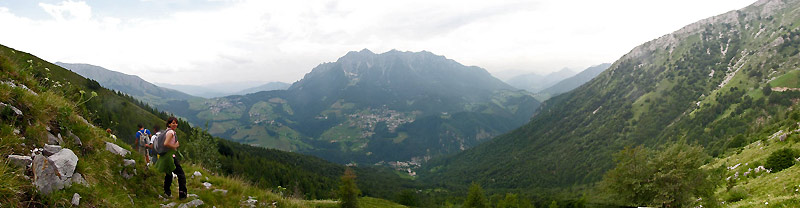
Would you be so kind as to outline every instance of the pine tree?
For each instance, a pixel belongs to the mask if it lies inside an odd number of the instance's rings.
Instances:
[[[554,199],[549,206],[549,208],[557,208],[559,207],[556,201]]]
[[[507,193],[505,196],[505,198],[503,200],[499,201],[496,207],[499,208],[519,208],[520,202],[519,202],[517,194]]]
[[[478,184],[473,182],[469,189],[468,195],[463,207],[474,208],[488,208],[488,201],[482,190],[481,186]]]
[[[340,195],[341,199],[340,206],[343,208],[358,208],[358,196],[360,193],[360,191],[356,185],[356,181],[355,180],[356,176],[354,172],[348,167],[345,171],[343,176],[341,178]]]

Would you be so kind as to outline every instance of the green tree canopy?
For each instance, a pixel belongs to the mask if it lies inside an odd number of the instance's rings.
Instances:
[[[602,188],[612,203],[628,206],[648,206],[683,207],[691,205],[701,198],[704,205],[714,204],[713,191],[718,183],[711,179],[710,170],[700,168],[709,156],[703,151],[702,147],[680,143],[669,145],[661,151],[652,151],[641,146],[633,148],[629,147],[622,150],[613,156],[617,166],[606,173],[601,184]]]
[[[473,182],[470,187],[469,190],[466,201],[465,202],[463,207],[468,208],[488,208],[488,201],[485,195],[484,194],[483,190],[479,184]]]
[[[355,180],[356,176],[352,169],[346,168],[344,174],[341,178],[340,194],[341,200],[340,204],[342,208],[358,208],[358,201],[357,201],[360,191],[356,185],[356,181]]]

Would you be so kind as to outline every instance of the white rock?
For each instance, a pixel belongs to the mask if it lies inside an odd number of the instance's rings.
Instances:
[[[175,206],[176,205],[178,204],[176,202],[172,202],[168,204],[162,204],[161,207],[164,208],[170,208]]]
[[[73,174],[79,160],[72,150],[64,148],[61,151],[47,158],[52,161],[53,161],[61,175],[68,178],[72,177]]]
[[[199,177],[203,175],[198,171],[195,171],[193,174],[193,178],[194,176]]]
[[[115,154],[117,154],[124,157],[125,156],[131,153],[129,152],[131,151],[126,150],[119,146],[115,144],[108,142],[106,142],[106,150]]]
[[[228,191],[229,190],[219,189],[215,189],[211,192],[214,193],[215,193],[219,192],[223,194],[224,195],[226,195]]]
[[[80,185],[88,186],[88,182],[83,178],[82,174],[75,172],[73,175],[72,179],[71,177],[72,183],[73,183],[82,184]]]
[[[123,165],[126,166],[135,166],[136,161],[131,159],[123,159]]]
[[[43,155],[39,154],[34,156],[32,166],[34,177],[33,184],[40,192],[46,195],[55,190],[59,190],[64,188],[66,184],[64,178],[61,178],[62,174],[59,173],[55,163]]]
[[[0,102],[0,107],[8,107],[13,111],[19,116],[23,116],[23,115],[22,111],[15,107],[11,105],[6,104],[2,102]]]
[[[54,144],[52,145],[64,144],[63,139],[60,138],[60,133],[58,137],[48,132],[47,134],[48,140],[47,144]]]
[[[13,155],[9,155],[8,158],[8,160],[12,162],[14,164],[19,166],[23,168],[26,168],[31,165],[32,161],[33,161],[31,157],[29,156]]]
[[[204,203],[203,201],[199,199],[195,199],[190,202],[180,205],[179,208],[184,208],[197,207],[203,205]]]
[[[44,149],[43,147],[44,151],[43,154],[46,156],[50,156],[57,153],[63,149],[61,146],[55,145],[45,144]]]
[[[81,198],[79,194],[78,193],[74,193],[74,195],[73,195],[71,203],[75,206],[79,206],[80,200]]]
[[[207,189],[209,189],[212,185],[212,184],[208,182],[205,182],[201,184]]]

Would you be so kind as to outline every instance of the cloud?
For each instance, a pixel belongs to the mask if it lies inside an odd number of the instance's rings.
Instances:
[[[57,5],[50,4],[44,3],[39,3],[38,5],[43,8],[45,12],[46,12],[54,18],[59,21],[63,21],[69,19],[76,19],[82,21],[88,21],[91,17],[91,9],[85,2],[81,1],[77,2],[69,1],[64,1]]]
[[[469,0],[457,1],[425,1],[421,0],[389,1],[355,0],[349,1],[317,0],[281,1],[238,0],[234,1],[126,1],[123,5],[77,1],[38,4],[51,18],[31,19],[13,13],[15,8],[0,8],[0,22],[9,32],[0,33],[1,44],[32,53],[51,61],[89,63],[130,74],[135,74],[155,83],[194,84],[231,81],[296,81],[320,63],[334,61],[349,51],[367,48],[377,53],[393,49],[413,51],[426,50],[453,59],[466,65],[476,65],[491,71],[517,70],[547,72],[567,67],[579,69],[604,62],[612,62],[637,45],[676,30],[689,23],[747,5],[750,0],[662,1],[613,0],[605,1],[564,0],[502,1]],[[132,8],[132,11],[120,12],[123,8]]]

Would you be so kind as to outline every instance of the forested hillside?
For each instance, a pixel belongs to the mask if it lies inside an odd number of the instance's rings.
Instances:
[[[134,97],[138,100],[152,106],[159,106],[164,104],[170,100],[186,100],[199,98],[171,89],[159,87],[144,80],[139,77],[109,70],[102,67],[86,64],[79,64],[56,62],[55,64],[64,68],[72,71],[82,76],[96,81],[102,86],[108,89],[119,91]]]
[[[520,128],[457,155],[430,162],[422,176],[423,181],[465,187],[471,182],[478,182],[491,191],[522,190],[532,194],[559,193],[570,195],[600,180],[605,172],[613,167],[612,155],[625,147],[641,145],[654,148],[666,143],[676,141],[701,145],[709,155],[717,157],[764,137],[778,123],[797,121],[788,114],[800,96],[795,82],[800,61],[800,2],[795,0],[761,0],[743,9],[705,19],[636,47],[593,80],[572,91],[553,98],[544,103],[531,122]]]
[[[435,156],[453,153],[469,148],[502,133],[512,130],[528,121],[539,104],[530,94],[512,87],[493,77],[484,69],[472,66],[465,66],[453,60],[427,52],[402,52],[394,50],[378,55],[366,49],[361,51],[352,51],[334,62],[320,64],[287,90],[279,90],[204,100],[170,101],[164,109],[187,119],[194,124],[209,124],[209,132],[216,136],[247,144],[315,155],[336,163],[379,164],[400,161],[417,165]]]
[[[235,206],[265,206],[269,203],[276,203],[291,207],[336,207],[336,201],[308,201],[304,199],[337,199],[338,186],[345,167],[313,157],[234,144],[212,136],[200,128],[192,127],[185,121],[179,120],[178,133],[181,137],[181,151],[186,158],[184,164],[190,194],[196,194],[188,200],[158,199],[164,174],[145,165],[144,159],[131,147],[137,123],[163,126],[168,115],[157,111],[130,96],[105,89],[98,83],[24,52],[0,46],[0,126],[0,154],[2,161],[0,183],[4,184],[0,191],[0,206],[38,207],[69,206],[75,193],[81,207],[123,207],[172,205],[194,203],[198,200],[206,204],[226,207]],[[408,188],[410,182],[393,173],[368,167],[354,168],[363,179],[357,181],[365,196],[383,196],[393,198],[403,185]],[[54,157],[61,153],[75,156],[65,164]],[[393,206],[390,202],[364,197],[365,202]],[[39,157],[47,161],[56,160],[56,169],[41,165]],[[106,127],[112,129],[119,139],[113,140],[105,131]],[[25,165],[25,156],[32,156],[34,164],[29,163]],[[40,181],[51,176],[59,177],[54,181]],[[215,189],[204,188],[211,184]],[[270,166],[253,166],[259,164]]]

